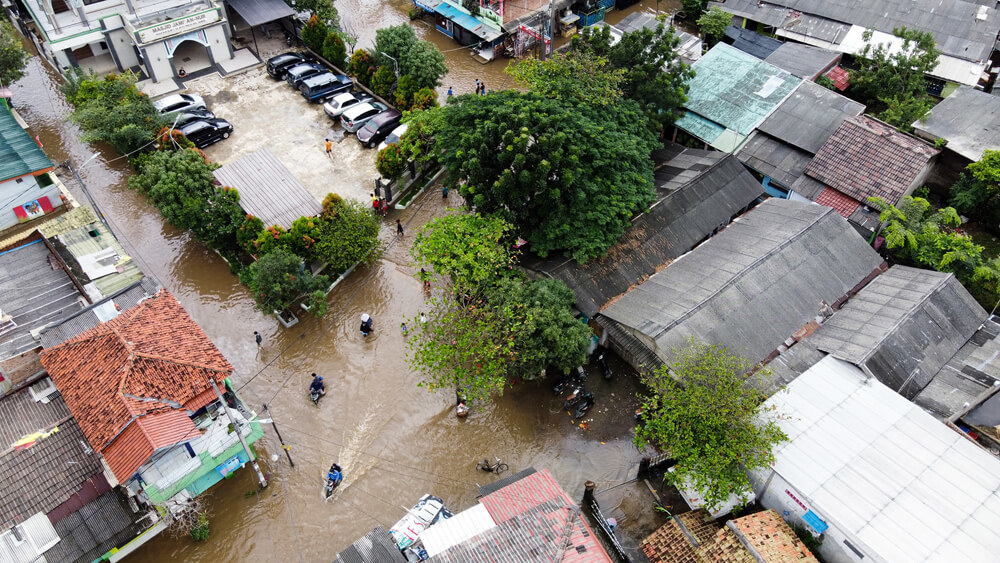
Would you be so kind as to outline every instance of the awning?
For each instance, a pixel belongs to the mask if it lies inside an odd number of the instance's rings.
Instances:
[[[294,15],[295,11],[282,0],[228,0],[228,4],[246,21],[249,26],[253,27]]]
[[[436,12],[463,28],[487,41],[492,41],[500,37],[502,34],[499,30],[487,25],[476,17],[469,15],[446,3],[443,2],[436,7]]]
[[[432,13],[437,11],[437,7],[442,4],[442,0],[414,0],[414,4],[418,7]]]

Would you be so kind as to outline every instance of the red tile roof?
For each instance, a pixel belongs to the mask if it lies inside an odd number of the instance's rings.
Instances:
[[[881,197],[891,204],[896,205],[907,190],[940,151],[913,137],[902,133],[886,124],[864,115],[845,120],[817,153],[806,169],[807,175],[842,193],[862,202],[873,196]]]
[[[767,563],[818,563],[817,559],[796,535],[790,526],[773,510],[767,510],[733,520],[731,524],[737,528],[740,534],[750,547]]]
[[[815,203],[834,208],[841,215],[848,219],[860,205],[858,201],[831,188],[827,187],[815,198]]]
[[[480,499],[490,515],[498,525],[517,518],[540,507],[548,506],[559,507],[547,512],[544,519],[554,530],[558,537],[566,538],[563,544],[567,546],[558,560],[567,563],[611,562],[610,558],[580,513],[576,505],[563,490],[546,469],[527,476]]]
[[[42,362],[91,445],[103,454],[120,482],[127,480],[155,449],[198,434],[187,415],[215,399],[210,380],[220,383],[233,372],[233,368],[200,328],[168,291],[162,289],[157,295],[122,313],[117,317],[42,353]]]
[[[840,91],[844,91],[849,85],[849,74],[846,70],[839,66],[838,65],[825,74],[826,76],[832,80],[836,88]]]

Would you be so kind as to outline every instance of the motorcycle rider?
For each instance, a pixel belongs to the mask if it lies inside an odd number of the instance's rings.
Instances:
[[[337,463],[333,463],[328,471],[327,479],[333,482],[334,484],[338,484],[343,478],[342,469]]]
[[[315,373],[312,373],[313,379],[310,385],[309,389],[310,393],[314,392],[318,392],[320,396],[325,395],[325,385],[323,382],[323,378]]]

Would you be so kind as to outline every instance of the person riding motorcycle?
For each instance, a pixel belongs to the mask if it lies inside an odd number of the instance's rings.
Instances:
[[[343,476],[341,467],[337,464],[333,463],[328,471],[327,479],[335,484],[337,484],[343,480]]]
[[[313,373],[313,380],[310,385],[309,389],[310,393],[317,392],[321,395],[325,395],[325,385],[323,382],[323,378],[315,373]]]

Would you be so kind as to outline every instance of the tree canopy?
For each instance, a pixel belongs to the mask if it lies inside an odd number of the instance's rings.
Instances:
[[[121,74],[111,74],[101,77],[75,70],[63,90],[69,102],[75,106],[71,117],[84,131],[83,139],[87,141],[103,141],[112,144],[120,154],[132,154],[144,147],[156,138],[157,132],[169,123],[155,108],[149,98],[135,87],[137,77],[129,71]]]
[[[419,39],[409,24],[402,24],[376,30],[375,48],[372,54],[377,61],[377,66],[388,66],[391,70],[394,64],[386,55],[395,59],[398,63],[399,76],[410,76],[415,85],[414,91],[424,88],[436,88],[440,83],[441,79],[448,71],[444,55],[434,44]]]
[[[308,307],[318,306],[324,310],[325,301],[322,290],[330,280],[325,276],[313,276],[300,257],[283,249],[277,249],[263,256],[241,272],[241,280],[251,289],[256,301],[255,307],[265,313],[287,310],[298,298],[304,298]],[[314,310],[316,316],[321,316],[322,311]]]
[[[450,282],[462,292],[478,292],[482,289],[494,285],[499,279],[520,275],[516,267],[516,252],[511,248],[513,226],[500,218],[462,212],[453,212],[446,215],[432,219],[418,230],[410,252],[417,263],[431,265],[436,273],[448,277]]]
[[[732,24],[732,15],[715,6],[710,9],[701,15],[697,20],[697,24],[709,45],[711,47],[718,43],[725,36],[725,28]]]
[[[926,73],[934,69],[941,52],[936,46],[933,36],[930,32],[902,28],[894,29],[893,34],[902,41],[898,49],[886,43],[872,44],[873,30],[867,30],[864,34],[865,46],[856,57],[860,68],[851,72],[851,85],[846,94],[869,106],[869,113],[877,114],[879,118],[905,131],[912,131],[912,123],[924,116],[933,104],[926,92]]]
[[[618,43],[613,46],[609,26],[604,26],[599,32],[587,27],[572,39],[571,52],[583,52],[607,60],[609,69],[625,70],[625,77],[621,87],[625,96],[637,102],[649,120],[649,127],[658,134],[664,127],[673,123],[685,101],[689,87],[687,83],[694,75],[694,71],[680,60],[676,52],[680,39],[674,35],[673,28],[661,21],[655,30],[645,28],[624,34]]]
[[[297,11],[305,11],[317,17],[328,27],[332,30],[337,30],[340,26],[339,14],[334,5],[333,0],[292,0],[290,2]],[[320,44],[322,43],[322,36],[319,40]]]
[[[1000,234],[1000,151],[994,150],[985,150],[979,161],[969,164],[960,176],[958,181],[952,186],[950,203],[958,212],[971,217],[981,222],[986,229],[995,234]]]
[[[23,76],[23,72],[30,56],[23,46],[21,36],[8,21],[0,21],[0,84],[8,86]]]
[[[746,380],[755,364],[720,347],[691,341],[687,347],[673,351],[673,360],[669,366],[663,366],[642,378],[652,394],[644,400],[634,442],[640,449],[649,444],[669,453],[677,462],[672,471],[663,475],[672,484],[687,484],[700,492],[709,507],[718,507],[733,494],[740,495],[751,489],[746,471],[768,467],[774,460],[772,448],[787,439],[774,418],[757,410],[766,395]],[[765,367],[755,378],[767,373]]]
[[[483,214],[495,214],[517,227],[518,235],[530,241],[533,250],[544,256],[551,252],[564,251],[580,262],[603,254],[623,234],[634,214],[645,210],[654,200],[651,153],[658,144],[637,104],[630,100],[602,108],[572,105],[535,94],[505,90],[486,96],[465,95],[445,108],[444,120],[437,135],[437,146],[450,148],[440,151],[439,158],[446,170],[445,184],[455,188]]]
[[[162,150],[153,152],[143,159],[139,173],[129,178],[129,186],[148,197],[170,224],[181,229],[195,229],[205,218],[206,203],[216,189],[212,172],[218,165],[208,163],[202,153],[194,148],[180,150]]]
[[[622,96],[621,84],[625,78],[625,69],[610,68],[608,61],[604,58],[585,51],[572,51],[565,54],[558,53],[544,61],[532,58],[509,62],[505,72],[519,83],[544,97],[558,100],[607,106],[620,100]]]

